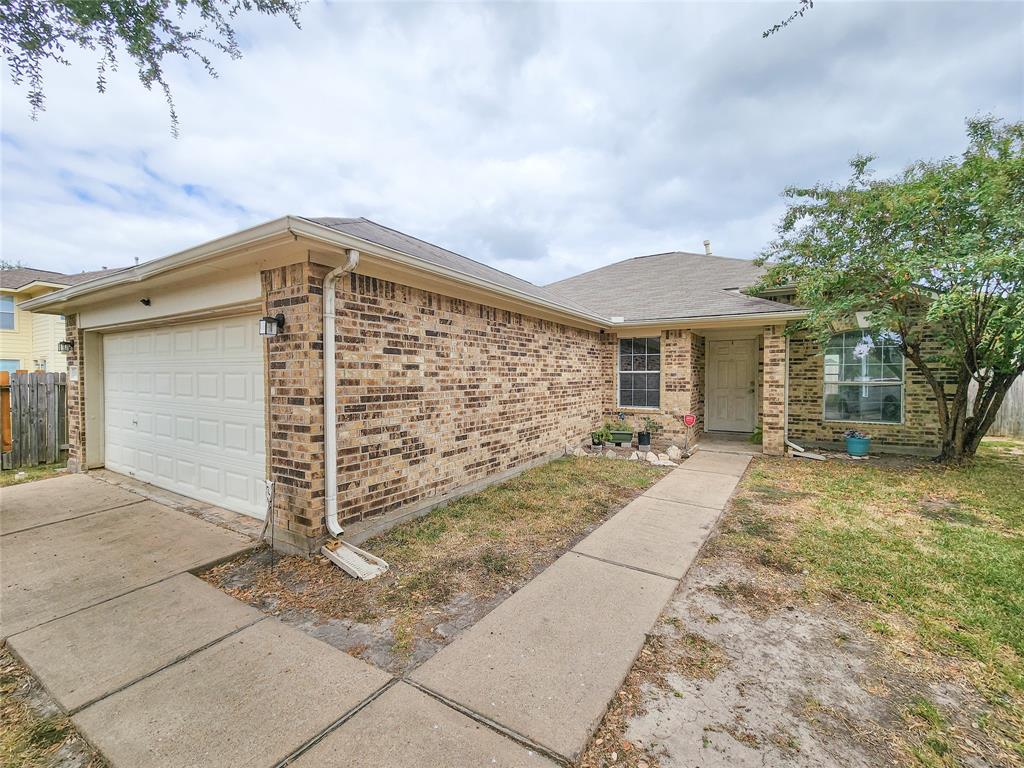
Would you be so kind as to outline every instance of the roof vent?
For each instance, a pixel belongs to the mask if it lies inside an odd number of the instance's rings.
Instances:
[[[711,242],[709,239],[705,239],[703,242],[706,256],[710,256],[714,254],[712,254]]]

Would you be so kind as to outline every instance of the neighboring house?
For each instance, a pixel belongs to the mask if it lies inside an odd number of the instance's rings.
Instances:
[[[275,543],[284,549],[310,553],[339,521],[351,530],[408,515],[574,447],[606,418],[622,411],[634,422],[649,414],[666,426],[665,439],[680,439],[684,414],[697,415],[696,438],[703,430],[749,433],[761,425],[764,453],[781,455],[787,438],[809,444],[838,444],[845,429],[859,425],[873,434],[877,448],[935,452],[939,439],[929,390],[884,340],[865,348],[855,322],[823,352],[807,338],[785,336],[786,325],[806,315],[782,296],[754,297],[740,292],[760,274],[751,261],[688,253],[668,253],[631,259],[542,287],[364,219],[311,219],[290,216],[31,301],[29,309],[68,317],[70,465],[75,468],[107,467],[200,500],[261,517],[267,508],[265,480],[272,481]],[[284,322],[277,335],[259,336],[274,325],[279,313]]]
[[[0,371],[35,370],[62,372],[66,370],[65,356],[57,351],[57,343],[65,338],[64,319],[59,315],[33,313],[22,309],[21,304],[27,300],[93,279],[107,271],[87,272],[71,275],[24,267],[0,269]]]

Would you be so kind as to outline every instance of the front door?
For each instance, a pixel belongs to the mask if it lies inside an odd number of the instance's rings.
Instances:
[[[708,339],[707,392],[707,430],[746,432],[753,432],[756,413],[755,402],[756,352],[757,348],[756,339],[726,340]]]

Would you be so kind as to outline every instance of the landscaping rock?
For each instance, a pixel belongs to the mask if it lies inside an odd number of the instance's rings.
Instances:
[[[671,460],[668,454],[662,453],[657,455],[657,459],[662,462],[669,461]]]
[[[657,464],[659,460],[656,454],[652,452],[648,452],[645,456],[646,461],[652,464]]]
[[[588,455],[584,448],[578,447],[573,451],[573,455],[577,457],[582,457]]]
[[[614,450],[608,449],[604,456],[609,459],[616,459],[620,457],[618,455]]]
[[[637,451],[633,451],[631,455],[629,456],[629,460],[633,461],[637,461],[641,459],[641,454]]]
[[[673,461],[678,461],[682,458],[683,454],[681,449],[677,445],[672,445],[667,449],[666,453],[669,459]]]

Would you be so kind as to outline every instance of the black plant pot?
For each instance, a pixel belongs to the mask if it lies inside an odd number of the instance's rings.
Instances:
[[[638,448],[643,449],[650,449],[651,441],[651,432],[638,432]]]

